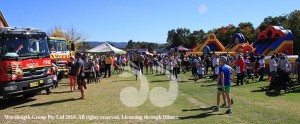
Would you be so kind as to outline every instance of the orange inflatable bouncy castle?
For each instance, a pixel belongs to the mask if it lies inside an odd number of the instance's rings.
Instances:
[[[199,44],[195,47],[194,48],[193,52],[189,52],[186,54],[191,55],[189,54],[196,55],[202,55],[205,48],[209,48],[210,53],[211,52],[215,52],[217,54],[222,54],[227,53],[223,51],[225,51],[225,47],[223,46],[217,38],[215,34],[211,33],[212,34],[209,34],[205,41],[204,40],[203,44]],[[235,53],[231,53],[229,54],[233,54]]]
[[[254,49],[247,41],[247,44],[244,37],[241,33],[238,33],[234,34],[231,42],[228,46],[224,47],[217,38],[215,34],[210,34],[206,39],[203,44],[198,44],[195,48],[194,46],[193,52],[189,52],[186,54],[201,55],[203,54],[203,51],[207,51],[208,48],[209,50],[209,52],[214,52],[217,54],[225,54],[236,55],[239,53],[243,53],[244,55],[247,51],[252,52],[254,51]]]
[[[221,51],[225,50],[225,47],[220,43],[215,34],[209,34],[207,38],[206,39],[203,44],[199,44],[195,47],[194,48],[194,52],[203,52],[204,47],[207,46],[210,48],[210,51]]]
[[[265,31],[263,31],[259,34],[257,39],[254,43],[253,45],[256,50],[255,49],[255,54],[260,55],[265,55],[270,56],[274,54],[275,53],[284,53],[287,55],[293,55],[293,40],[294,38],[292,32],[289,30],[287,30],[280,26],[268,26]]]

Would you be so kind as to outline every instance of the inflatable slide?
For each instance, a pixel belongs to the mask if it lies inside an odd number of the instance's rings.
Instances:
[[[256,50],[255,49],[255,54],[258,55],[267,55],[269,56],[274,54],[275,53],[284,53],[288,55],[293,55],[293,35],[291,31],[289,30],[287,30],[280,26],[268,26],[265,31],[263,31],[259,34],[257,39],[254,43],[253,45]]]
[[[231,43],[227,46],[225,51],[228,52],[232,52],[241,53],[245,54],[247,51],[252,52],[254,50],[252,46],[247,42],[246,41],[243,35],[244,34],[239,33],[235,33],[232,38],[232,39]]]

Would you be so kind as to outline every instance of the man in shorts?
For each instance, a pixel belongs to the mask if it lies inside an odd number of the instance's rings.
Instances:
[[[76,72],[74,76],[74,80],[76,80],[79,86],[79,88],[81,92],[81,98],[79,99],[84,99],[86,98],[85,93],[85,89],[87,88],[86,86],[86,82],[84,80],[85,75],[84,74],[84,63],[81,58],[81,54],[80,53],[76,53],[75,56],[76,60],[75,64],[75,68]]]
[[[227,60],[227,58],[223,56],[222,56],[219,62],[220,66],[219,69],[218,80],[218,84],[217,101],[217,105],[214,109],[214,111],[219,111],[220,106],[219,108],[220,99],[221,93],[222,95],[224,91],[227,100],[228,106],[228,111],[227,109],[226,114],[230,114],[232,113],[231,108],[232,101],[230,95],[231,87],[231,83],[230,79],[231,77],[230,75],[231,71],[234,71],[231,67],[226,64]]]

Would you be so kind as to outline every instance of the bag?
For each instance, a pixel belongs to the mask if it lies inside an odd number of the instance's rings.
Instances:
[[[236,73],[238,74],[242,73],[240,71],[240,67],[238,66],[236,66]]]
[[[82,73],[78,75],[81,77],[85,77],[85,75],[86,74]]]

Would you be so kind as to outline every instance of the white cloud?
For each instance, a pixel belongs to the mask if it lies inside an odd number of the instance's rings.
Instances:
[[[208,9],[207,5],[203,4],[198,7],[198,12],[201,14],[205,14],[206,13]]]

